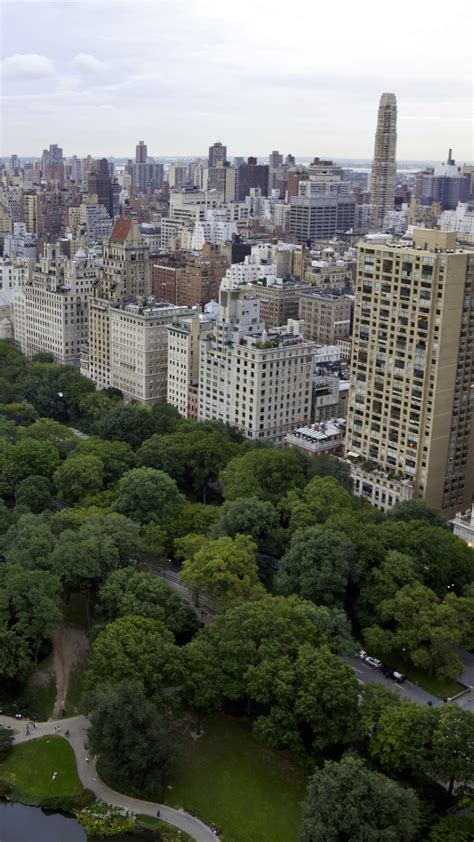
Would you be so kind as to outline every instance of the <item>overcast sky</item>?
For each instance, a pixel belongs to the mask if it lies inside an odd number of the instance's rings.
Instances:
[[[144,139],[151,155],[206,155],[209,144],[219,139],[227,145],[229,155],[267,154],[273,149],[297,155],[371,158],[378,100],[382,91],[395,92],[398,102],[398,158],[445,160],[449,145],[460,162],[473,159],[472,0],[460,0],[451,6],[438,0],[356,0],[321,3],[316,0],[184,0],[157,0],[52,0],[1,0],[2,30],[2,133],[0,154],[39,155],[44,147],[56,141],[66,154],[133,156],[136,141]]]

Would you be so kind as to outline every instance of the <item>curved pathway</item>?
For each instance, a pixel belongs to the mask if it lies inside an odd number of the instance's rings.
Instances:
[[[88,755],[86,750],[89,721],[85,716],[79,716],[53,721],[37,723],[34,729],[30,722],[30,735],[26,734],[27,719],[22,720],[0,715],[0,726],[10,728],[14,733],[14,743],[19,744],[43,736],[63,736],[66,729],[70,732],[69,741],[75,753],[78,773],[83,786],[93,792],[98,799],[117,807],[123,808],[132,813],[143,814],[156,817],[158,808],[160,812],[160,819],[185,832],[197,842],[216,842],[216,836],[205,823],[182,810],[174,809],[164,805],[126,796],[111,789],[98,777],[94,759]]]

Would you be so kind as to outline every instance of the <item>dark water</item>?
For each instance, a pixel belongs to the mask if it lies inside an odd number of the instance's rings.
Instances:
[[[38,808],[4,802],[0,802],[0,842],[87,842],[86,834],[79,824],[72,818],[65,817],[59,814],[46,815]]]
[[[21,805],[0,800],[0,842],[87,842],[87,837],[84,831],[74,818],[66,817],[60,814],[53,814],[47,815],[39,808]],[[119,837],[124,842],[144,842],[143,836],[138,836],[133,833]],[[100,842],[100,840],[89,840],[89,842]],[[104,838],[103,842],[108,842]]]

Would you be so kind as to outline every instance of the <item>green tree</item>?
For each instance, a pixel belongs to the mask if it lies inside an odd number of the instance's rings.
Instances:
[[[50,555],[55,545],[55,537],[51,530],[48,516],[44,513],[37,515],[27,513],[20,516],[16,522],[10,527],[2,540],[2,547],[4,555],[6,561],[13,564],[19,564],[26,569],[39,569],[50,570]]]
[[[38,418],[38,414],[35,408],[32,404],[23,402],[11,402],[13,403],[1,404],[0,407],[0,411],[4,417],[8,420],[14,421],[18,425],[26,426],[33,424]]]
[[[474,714],[455,705],[450,705],[441,709],[437,724],[433,734],[432,743],[432,762],[430,771],[435,780],[442,780],[449,782],[449,793],[452,793],[455,781],[466,786],[472,786],[474,779]]]
[[[390,550],[379,566],[369,570],[360,584],[360,595],[357,607],[357,615],[362,624],[366,625],[379,616],[379,609],[384,600],[393,598],[404,585],[413,584],[419,581],[419,574],[415,560],[410,556],[405,555],[395,550]]]
[[[396,690],[373,682],[369,682],[361,687],[361,695],[359,707],[359,716],[358,731],[363,742],[369,742],[376,734],[378,730],[380,719],[387,709],[396,706],[400,705],[400,697]]]
[[[72,504],[89,494],[94,494],[101,490],[103,486],[104,467],[101,459],[94,455],[85,455],[73,453],[60,466],[54,475],[54,481],[59,498]]]
[[[387,516],[389,520],[400,521],[423,521],[432,526],[438,526],[446,528],[446,524],[439,512],[435,509],[429,506],[421,500],[409,500],[400,502],[394,506],[388,511]]]
[[[178,410],[169,404],[165,400],[161,400],[152,405],[151,414],[153,422],[154,432],[160,434],[169,434],[174,432],[182,422],[182,418]]]
[[[382,539],[388,549],[395,549],[416,559],[420,576],[424,584],[435,592],[442,599],[450,587],[459,595],[474,579],[474,550],[444,527],[433,526],[423,521],[387,521],[382,528]]]
[[[328,455],[322,454],[315,459],[310,461],[308,468],[308,475],[312,478],[313,476],[326,477],[333,477],[347,492],[352,493],[353,489],[353,481],[352,479],[350,465],[338,458]]]
[[[329,476],[322,477],[316,476],[306,485],[303,491],[291,491],[283,503],[283,507],[290,520],[290,526],[292,530],[313,526],[316,524],[325,523],[331,515],[339,513],[344,510],[350,511],[353,507],[353,499],[348,491],[341,486],[333,477]]]
[[[140,683],[126,681],[115,687],[104,688],[97,694],[88,735],[90,750],[100,757],[99,769],[102,775],[120,789],[133,789],[143,795],[162,798],[168,781],[174,752],[167,722],[164,716],[146,696]]]
[[[232,458],[220,475],[225,500],[234,500],[244,497],[254,497],[271,502],[276,506],[291,489],[302,489],[305,481],[303,465],[304,461],[296,450],[286,449],[257,448]]]
[[[138,447],[155,432],[155,424],[151,412],[146,407],[135,404],[119,404],[111,409],[108,413],[97,420],[93,428],[94,432],[102,439],[125,441],[134,449]]]
[[[403,787],[381,774],[367,768],[361,759],[354,757],[344,757],[339,763],[329,761],[313,775],[309,782],[299,842],[409,842],[416,839],[420,818],[418,798],[413,790]]]
[[[421,779],[426,776],[432,753],[432,738],[439,714],[438,708],[423,708],[410,701],[404,701],[396,705],[387,705],[379,716],[377,726],[372,734],[369,746],[370,757],[386,772],[393,776],[409,776]]]
[[[102,534],[98,531],[90,531],[86,525],[77,531],[66,530],[59,535],[49,559],[50,568],[59,576],[64,588],[68,591],[94,587],[110,572],[119,565],[119,554],[114,542],[107,534]]]
[[[279,515],[271,503],[255,498],[238,498],[232,501],[228,501],[221,507],[219,520],[212,531],[213,536],[218,537],[226,535],[234,538],[238,533],[250,535],[260,552],[278,553],[282,540]]]
[[[296,593],[304,598],[328,605],[342,604],[348,583],[350,573],[355,557],[353,545],[347,537],[321,526],[298,530],[294,535],[290,547],[281,559],[280,568],[274,579],[276,591],[285,595]]]
[[[163,580],[144,571],[140,571],[133,567],[129,567],[114,571],[108,576],[99,593],[100,616],[109,622],[114,619],[128,615],[140,616],[160,621],[176,635],[183,631],[187,623],[187,615],[179,595]]]
[[[81,441],[74,452],[74,456],[91,455],[100,459],[103,465],[103,481],[106,488],[116,483],[122,475],[135,466],[135,455],[128,443],[123,441],[107,441],[94,437],[90,437],[89,439]]]
[[[25,507],[35,514],[51,508],[52,503],[51,484],[48,478],[41,476],[32,475],[20,482],[16,490],[15,496],[16,506]]]
[[[0,624],[9,629],[29,642],[36,658],[40,646],[43,640],[51,636],[61,617],[58,605],[60,590],[59,579],[46,571],[36,570],[25,570],[19,566],[9,565],[4,570],[2,578],[2,586],[0,590]]]
[[[383,600],[379,608],[379,616],[385,624],[384,628],[372,627],[364,630],[364,637],[369,648],[382,654],[397,650],[403,650],[414,665],[430,672],[434,672],[441,677],[454,677],[462,671],[462,662],[453,650],[451,645],[461,643],[462,632],[455,604],[456,598],[452,595],[442,602],[437,597],[435,593],[420,583],[404,585],[392,599]]]
[[[40,418],[27,427],[23,435],[25,437],[34,439],[38,441],[44,441],[48,442],[56,447],[62,456],[66,456],[75,445],[76,439],[73,433],[64,425],[49,418]]]
[[[238,534],[234,539],[227,537],[207,540],[193,556],[184,560],[180,575],[183,581],[193,594],[197,603],[200,593],[204,593],[214,603],[222,608],[228,607],[239,599],[257,598],[263,594],[263,588],[259,581],[255,555],[255,545],[248,536]]]
[[[22,685],[26,680],[30,672],[32,663],[29,644],[26,639],[16,634],[13,630],[8,628],[4,625],[0,624],[0,676],[2,687],[17,687]]]
[[[178,684],[182,677],[182,659],[180,649],[175,645],[173,635],[162,622],[138,616],[126,616],[108,624],[95,640],[86,676],[86,686],[90,691],[105,684],[116,685],[125,680],[135,681],[143,687],[147,697],[163,698],[163,689]]]
[[[59,462],[59,454],[57,448],[48,442],[25,439],[17,442],[3,450],[0,454],[0,487],[7,496],[13,496],[19,482],[32,475],[38,475],[51,478]]]
[[[151,468],[137,468],[129,471],[120,479],[118,486],[118,495],[114,504],[114,509],[132,519],[147,522],[151,520],[158,524],[166,526],[168,519],[182,507],[185,501],[183,497],[179,492],[175,481],[165,473]]]

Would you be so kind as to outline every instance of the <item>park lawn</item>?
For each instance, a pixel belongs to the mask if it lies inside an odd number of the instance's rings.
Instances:
[[[204,735],[194,741],[190,735],[184,739],[176,773],[164,800],[171,806],[183,808],[218,826],[222,831],[225,842],[296,842],[301,820],[301,803],[305,797],[306,781],[294,768],[287,754],[266,749],[252,734],[250,722],[216,715],[203,718]]]
[[[10,784],[13,788],[9,796],[13,800],[32,805],[39,805],[54,797],[67,799],[79,796],[83,793],[83,788],[78,776],[74,754],[67,740],[54,736],[45,736],[13,747],[6,759],[0,762],[0,781]],[[56,779],[52,780],[53,772],[58,772]],[[26,725],[22,722],[19,727],[23,728]]]
[[[193,842],[193,839],[183,831],[178,832],[178,830],[160,819],[145,815],[137,815],[137,827],[142,828],[160,831],[163,842]]]

